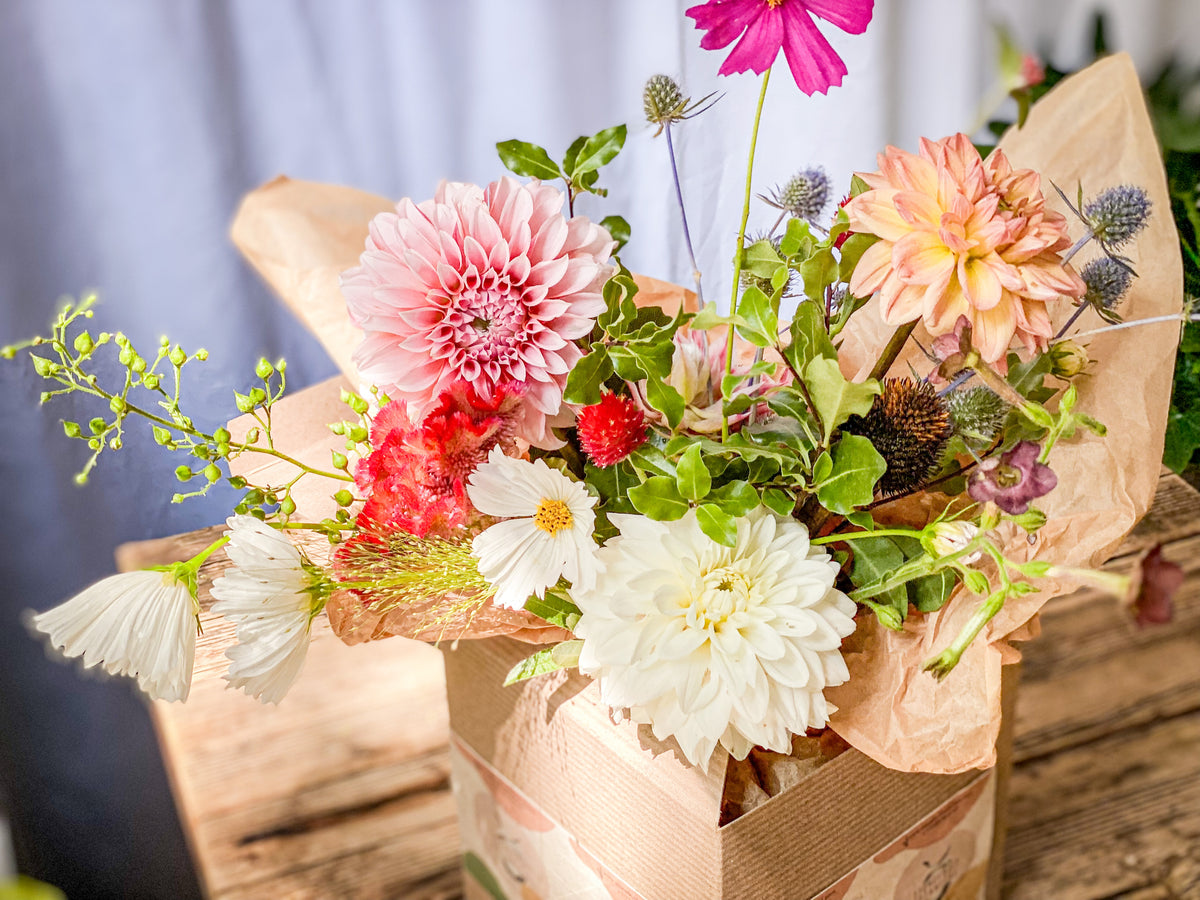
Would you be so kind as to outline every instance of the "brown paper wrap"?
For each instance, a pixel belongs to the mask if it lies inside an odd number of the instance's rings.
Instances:
[[[847,643],[850,681],[826,693],[840,709],[831,725],[852,745],[892,769],[946,773],[993,765],[1000,718],[1000,665],[1018,658],[1008,640],[1026,637],[1042,604],[1079,586],[1067,581],[1047,581],[1039,593],[1010,600],[943,683],[921,672],[921,663],[951,642],[975,608],[976,598],[959,593],[939,613],[910,620],[901,634],[880,628],[873,617],[862,617],[857,634]],[[1014,560],[1037,558],[1068,566],[1096,566],[1104,563],[1152,502],[1159,472],[1179,324],[1169,322],[1107,333],[1084,341],[1095,364],[1078,381],[1078,409],[1106,423],[1108,437],[1085,436],[1056,446],[1051,462],[1059,478],[1057,488],[1038,504],[1050,517],[1033,545],[1013,527],[1001,533],[1005,553]],[[1080,182],[1087,196],[1120,183],[1145,187],[1154,206],[1149,225],[1128,251],[1138,275],[1121,311],[1127,320],[1180,312],[1182,303],[1182,268],[1161,158],[1132,62],[1125,54],[1104,59],[1060,84],[1034,107],[1024,128],[1010,130],[1000,143],[1014,165],[1038,170],[1050,205],[1070,216],[1049,181],[1072,196]],[[863,376],[892,331],[868,308],[857,315],[841,352],[848,375]],[[912,347],[893,369],[905,374],[910,360],[923,372],[929,366]],[[1058,328],[1074,309],[1064,302],[1052,314]],[[1089,330],[1104,324],[1089,312],[1075,330]],[[1081,265],[1093,251],[1089,246],[1074,261]]]
[[[1000,720],[1000,666],[1018,657],[1007,641],[1036,633],[1036,612],[1049,598],[1072,589],[1074,584],[1054,581],[1037,594],[1011,601],[942,684],[920,671],[921,663],[950,642],[973,610],[972,598],[955,596],[939,614],[911,619],[903,633],[886,632],[867,616],[846,646],[851,681],[827,693],[838,708],[833,727],[853,746],[887,766],[901,771],[947,773],[993,765]],[[1104,334],[1088,342],[1095,365],[1091,375],[1079,380],[1080,408],[1108,425],[1108,439],[1086,438],[1056,448],[1052,463],[1059,476],[1058,488],[1041,504],[1050,517],[1033,546],[1013,530],[1003,534],[1007,554],[1018,560],[1035,556],[1065,565],[1095,566],[1105,560],[1151,504],[1157,477],[1171,383],[1177,325],[1164,324]],[[1088,194],[1124,182],[1145,187],[1154,205],[1154,216],[1130,253],[1139,275],[1122,311],[1129,319],[1178,312],[1182,302],[1181,265],[1159,153],[1132,63],[1126,55],[1107,58],[1061,84],[1034,108],[1024,129],[1007,133],[1002,144],[1015,166],[1035,168],[1069,192],[1080,181]],[[351,382],[357,378],[350,358],[360,336],[349,322],[337,284],[338,274],[357,263],[372,215],[392,207],[391,201],[348,188],[278,178],[244,198],[231,232],[235,243],[284,301],[313,331]],[[296,446],[319,450],[322,465],[328,460],[327,404],[343,383],[336,378],[293,398]],[[846,375],[864,376],[891,332],[868,307],[854,318],[841,347]],[[656,302],[671,310],[694,299],[685,289],[639,275],[639,303]],[[345,626],[351,641],[413,632],[397,622],[360,620]],[[471,635],[513,633],[530,640],[538,619],[494,623]],[[302,516],[322,515],[314,497],[299,508]],[[896,364],[901,372],[917,351],[912,347]],[[1047,183],[1048,202],[1065,212]],[[1064,303],[1057,312],[1059,323],[1072,311]],[[330,620],[348,615],[334,603]],[[1080,326],[1099,321],[1089,314]]]

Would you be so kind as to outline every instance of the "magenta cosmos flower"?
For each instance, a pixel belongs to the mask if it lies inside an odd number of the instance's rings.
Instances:
[[[393,397],[413,404],[416,421],[456,382],[465,382],[486,401],[502,388],[517,390],[523,401],[517,420],[517,435],[540,447],[560,446],[549,427],[570,424],[570,412],[562,409],[562,393],[568,373],[583,354],[575,341],[588,334],[605,306],[600,290],[613,269],[607,262],[616,244],[606,230],[582,217],[567,219],[561,213],[564,197],[560,191],[535,181],[524,185],[507,176],[483,189],[475,185],[442,182],[433,199],[418,204],[402,199],[394,213],[382,213],[374,218],[359,266],[344,273],[341,284],[351,318],[366,334],[354,357],[362,377]]]
[[[694,19],[698,28],[706,31],[700,47],[711,50],[723,48],[741,37],[718,71],[725,75],[751,70],[760,74],[770,68],[782,48],[797,86],[806,94],[825,93],[830,86],[840,86],[847,68],[811,17],[816,16],[851,34],[863,33],[872,18],[873,0],[710,0],[710,2],[688,9],[685,14]]]

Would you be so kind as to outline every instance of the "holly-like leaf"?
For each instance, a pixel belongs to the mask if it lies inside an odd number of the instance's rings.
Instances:
[[[770,299],[759,288],[752,286],[745,290],[738,304],[738,314],[746,320],[746,325],[738,328],[739,335],[756,346],[763,348],[775,345],[778,328],[777,316],[771,306]]]
[[[534,144],[517,140],[508,140],[496,145],[501,160],[506,167],[518,175],[546,180],[552,180],[562,177],[562,172],[543,147]]]
[[[654,476],[637,486],[630,489],[628,493],[629,499],[636,510],[651,519],[658,521],[672,521],[682,518],[688,511],[689,505],[679,491],[675,478],[664,476]]]
[[[706,498],[708,503],[719,507],[725,512],[734,517],[744,516],[759,505],[759,497],[753,486],[746,481],[734,480],[710,491]]]
[[[569,374],[564,390],[564,398],[565,402],[583,405],[592,405],[600,402],[602,398],[600,387],[613,373],[613,364],[604,345],[594,345],[589,353],[576,363]]]
[[[839,265],[830,247],[821,247],[799,266],[798,270],[803,282],[805,294],[814,301],[818,300],[824,296],[825,289],[838,279]]]
[[[672,430],[677,429],[682,420],[686,406],[684,398],[677,390],[656,376],[651,376],[646,379],[646,398],[650,406],[665,416],[669,426]]]
[[[590,137],[583,143],[573,161],[573,165],[569,174],[572,180],[577,181],[588,172],[592,172],[609,163],[621,150],[625,142],[628,128],[622,124],[605,129]]]
[[[780,516],[790,516],[795,508],[795,499],[793,495],[781,489],[771,488],[762,492],[762,504]]]
[[[905,555],[897,543],[889,537],[871,537],[857,539],[851,542],[854,554],[854,561],[850,576],[852,582],[858,587],[866,587],[881,582],[906,562]],[[903,614],[907,611],[908,595],[904,585],[876,597],[877,602],[890,604]]]
[[[842,438],[832,451],[832,470],[826,479],[817,486],[817,498],[826,509],[845,516],[856,508],[870,503],[873,498],[875,485],[886,470],[886,462],[866,437],[846,434]]]
[[[737,546],[737,523],[735,518],[714,504],[706,503],[700,505],[697,509],[696,515],[697,521],[703,533],[719,544],[729,547]]]
[[[825,327],[823,311],[819,304],[813,301],[805,301],[798,305],[790,326],[790,344],[783,352],[788,361],[796,371],[803,372],[811,360],[820,357],[836,360],[837,352]]]
[[[617,243],[616,251],[618,251],[629,241],[631,234],[630,224],[622,217],[618,215],[609,215],[601,220],[600,225],[606,229]]]
[[[712,484],[712,477],[704,463],[701,446],[693,443],[683,454],[677,463],[676,482],[680,492],[684,498],[693,501],[697,501],[705,497],[710,491]]]
[[[842,424],[852,415],[865,415],[870,409],[875,397],[882,391],[878,380],[870,379],[862,383],[850,382],[842,375],[837,360],[818,357],[811,360],[804,369],[804,378],[814,405],[823,425],[823,437],[827,443],[835,428]]]

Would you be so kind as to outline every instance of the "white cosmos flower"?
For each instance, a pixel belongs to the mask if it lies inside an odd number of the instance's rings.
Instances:
[[[565,576],[575,588],[586,590],[594,581],[597,569],[593,531],[595,498],[589,495],[584,486],[538,460],[532,462],[508,457],[497,446],[470,477],[467,490],[472,505],[484,514],[507,519],[486,529],[473,539],[473,555],[479,559],[479,573],[498,590],[493,602],[500,606],[519,610],[532,593],[542,597],[545,589]]]
[[[231,662],[226,679],[229,684],[264,702],[279,703],[299,675],[306,659],[315,600],[306,590],[314,581],[299,550],[279,531],[250,516],[242,515],[227,519],[229,542],[224,549],[235,566],[213,582],[212,593],[217,600],[212,610],[235,623],[237,643],[225,651]]]
[[[197,625],[194,602],[189,587],[168,571],[143,570],[108,576],[59,606],[30,618],[32,627],[48,636],[50,643],[69,658],[81,657],[84,668],[100,665],[110,674],[135,676],[142,691],[153,698],[174,701],[188,698],[194,662]]]
[[[598,679],[602,701],[613,708],[627,709],[634,722],[649,724],[660,741],[673,735],[690,764],[706,767],[718,742],[740,760],[756,745],[780,752],[791,752],[790,735],[825,725],[833,707],[824,699],[823,688],[845,682],[850,677],[839,650],[843,638],[854,630],[855,603],[832,586],[839,568],[822,549],[811,547],[805,526],[759,508],[738,521],[736,546],[730,549],[711,540],[699,528],[694,510],[676,522],[659,522],[633,515],[610,516],[621,532],[598,552],[603,571],[592,591],[571,591],[583,615],[574,631],[583,642],[579,670]]]

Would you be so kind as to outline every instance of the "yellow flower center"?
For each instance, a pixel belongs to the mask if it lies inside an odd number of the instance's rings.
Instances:
[[[786,0],[766,0],[768,8],[773,9],[777,8],[783,4]]]
[[[533,517],[534,525],[552,536],[559,531],[571,528],[573,524],[573,515],[567,504],[562,500],[542,499]]]

